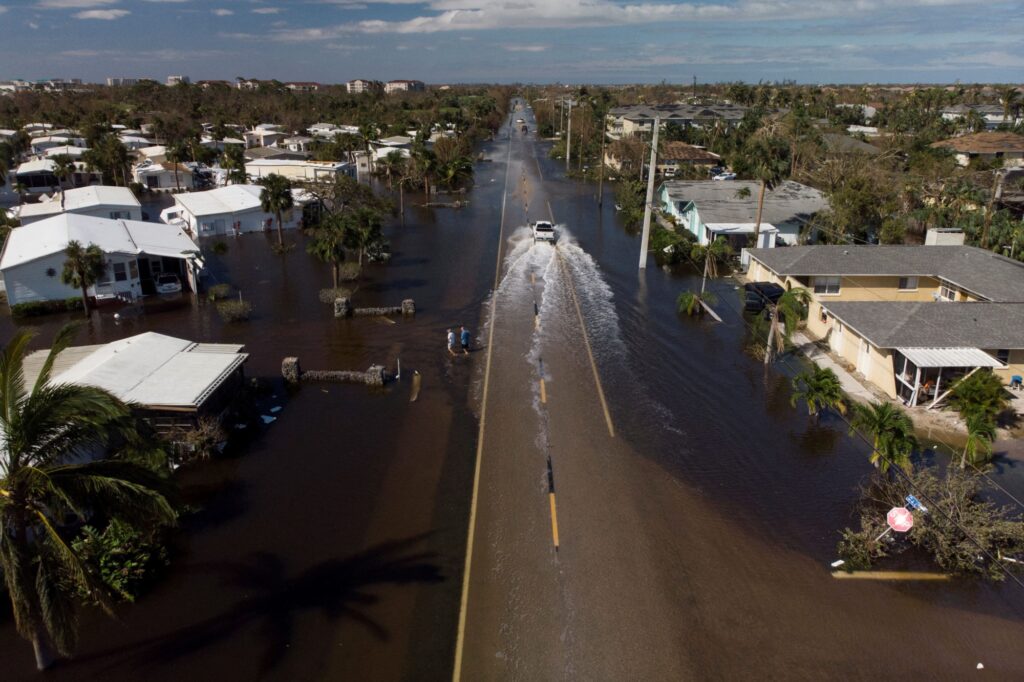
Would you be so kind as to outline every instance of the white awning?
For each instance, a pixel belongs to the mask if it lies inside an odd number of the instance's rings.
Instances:
[[[979,367],[1000,368],[1005,366],[991,355],[977,348],[953,348],[931,347],[921,347],[917,348],[896,348],[915,365],[922,368],[959,367]]]

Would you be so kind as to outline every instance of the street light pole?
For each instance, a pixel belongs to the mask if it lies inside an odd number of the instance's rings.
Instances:
[[[566,169],[567,175],[570,170],[571,156],[571,122],[572,106],[573,102],[570,97],[569,101],[567,121],[566,150]]]
[[[601,144],[601,148],[599,162],[599,179],[598,206],[601,207],[603,202],[603,181],[604,169],[605,147],[605,132],[602,127],[601,134],[602,139]]]
[[[648,182],[646,196],[644,218],[639,263],[639,268],[642,270],[646,268],[652,210],[657,155],[658,139],[660,124],[660,117],[655,117],[654,122],[654,128],[652,140],[650,162],[648,173]]]

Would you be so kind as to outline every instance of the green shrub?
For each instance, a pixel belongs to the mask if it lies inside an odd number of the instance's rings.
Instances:
[[[142,532],[125,523],[116,520],[110,522],[102,532],[89,525],[82,528],[79,536],[72,541],[72,546],[86,564],[94,568],[102,581],[112,592],[131,603],[140,595],[153,574],[168,563],[166,550],[156,533]],[[93,603],[96,598],[88,594],[79,594],[84,599]]]
[[[232,322],[247,321],[250,317],[253,307],[251,303],[247,301],[237,300],[225,300],[217,302],[216,306],[218,313],[225,322]]]
[[[338,288],[331,288],[321,289],[319,293],[319,298],[320,302],[332,305],[337,298],[351,298],[353,292],[349,289],[340,287]]]
[[[345,262],[340,265],[338,277],[340,281],[353,281],[359,278],[361,271],[361,265],[357,262]]]
[[[207,290],[208,300],[215,301],[224,299],[231,295],[232,291],[231,285],[227,283],[220,283],[210,286]]]
[[[79,297],[74,297],[63,300],[43,301],[34,301],[17,304],[11,306],[12,317],[32,317],[49,314],[66,312],[80,310],[82,309],[82,299]]]
[[[229,246],[226,242],[222,240],[218,240],[212,244],[211,248],[211,252],[216,255],[221,256],[227,254],[229,250]]]
[[[953,385],[949,403],[961,416],[965,421],[973,416],[986,420],[994,420],[1007,406],[1008,402],[1006,390],[1001,380],[989,370],[979,370],[969,376],[959,380]]]

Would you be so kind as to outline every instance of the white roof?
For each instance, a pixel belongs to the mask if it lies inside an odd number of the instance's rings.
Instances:
[[[277,166],[308,167],[337,170],[345,167],[349,163],[340,161],[336,162],[330,161],[314,161],[291,159],[258,159],[246,162],[246,167],[273,167]]]
[[[55,162],[50,159],[35,159],[37,160],[28,161],[19,165],[16,171],[16,174],[23,174],[37,172],[45,172],[52,171],[55,167]]]
[[[114,220],[70,213],[64,213],[24,226],[12,229],[0,261],[0,270],[23,264],[40,258],[64,251],[70,241],[75,240],[84,245],[95,244],[106,253],[144,254],[177,258],[184,258],[199,249],[190,237],[178,227],[164,224],[136,221]]]
[[[152,332],[147,332],[101,346],[53,379],[53,384],[72,383],[103,388],[122,400],[148,407],[200,407],[210,395],[248,356],[233,345],[201,344]]]
[[[148,145],[151,143],[149,139],[140,135],[132,135],[123,133],[119,135],[119,139],[124,143],[130,142],[137,143],[143,143]]]
[[[962,347],[958,348],[928,347],[921,347],[917,348],[898,348],[896,349],[918,367],[927,368],[954,367],[980,367],[998,368],[1006,367],[991,355],[977,348]]]
[[[77,158],[82,156],[85,152],[89,151],[88,148],[67,145],[62,146],[52,147],[42,152],[48,158],[60,155],[67,155]]]
[[[65,211],[72,212],[102,206],[141,208],[141,204],[130,190],[124,187],[104,186],[88,186],[66,190],[64,199]],[[26,204],[21,207],[20,215],[34,217],[61,213],[59,193],[49,200],[34,204]]]
[[[162,145],[155,145],[153,146],[143,147],[136,150],[141,155],[149,157],[162,155],[166,154],[166,146]]]
[[[182,193],[175,196],[176,204],[196,217],[248,211],[260,208],[260,196],[263,186],[254,184],[235,184],[201,192]],[[311,197],[301,188],[292,188],[294,203],[301,204],[309,201]],[[174,209],[167,209],[162,214]]]
[[[754,234],[756,223],[705,223],[705,226],[711,231],[717,234]],[[762,233],[770,233],[779,231],[776,227],[770,223],[762,222],[760,229]]]
[[[378,140],[378,144],[389,146],[402,146],[411,144],[414,140],[410,137],[397,135]]]
[[[49,135],[45,136],[37,137],[31,140],[31,144],[34,146],[43,143],[55,142],[62,143],[69,143],[78,138],[74,138],[62,135]]]

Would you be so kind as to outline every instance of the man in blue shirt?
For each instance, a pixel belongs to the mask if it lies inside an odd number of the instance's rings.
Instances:
[[[464,354],[469,354],[470,340],[471,338],[470,333],[464,326],[462,326],[460,336],[462,350]]]

